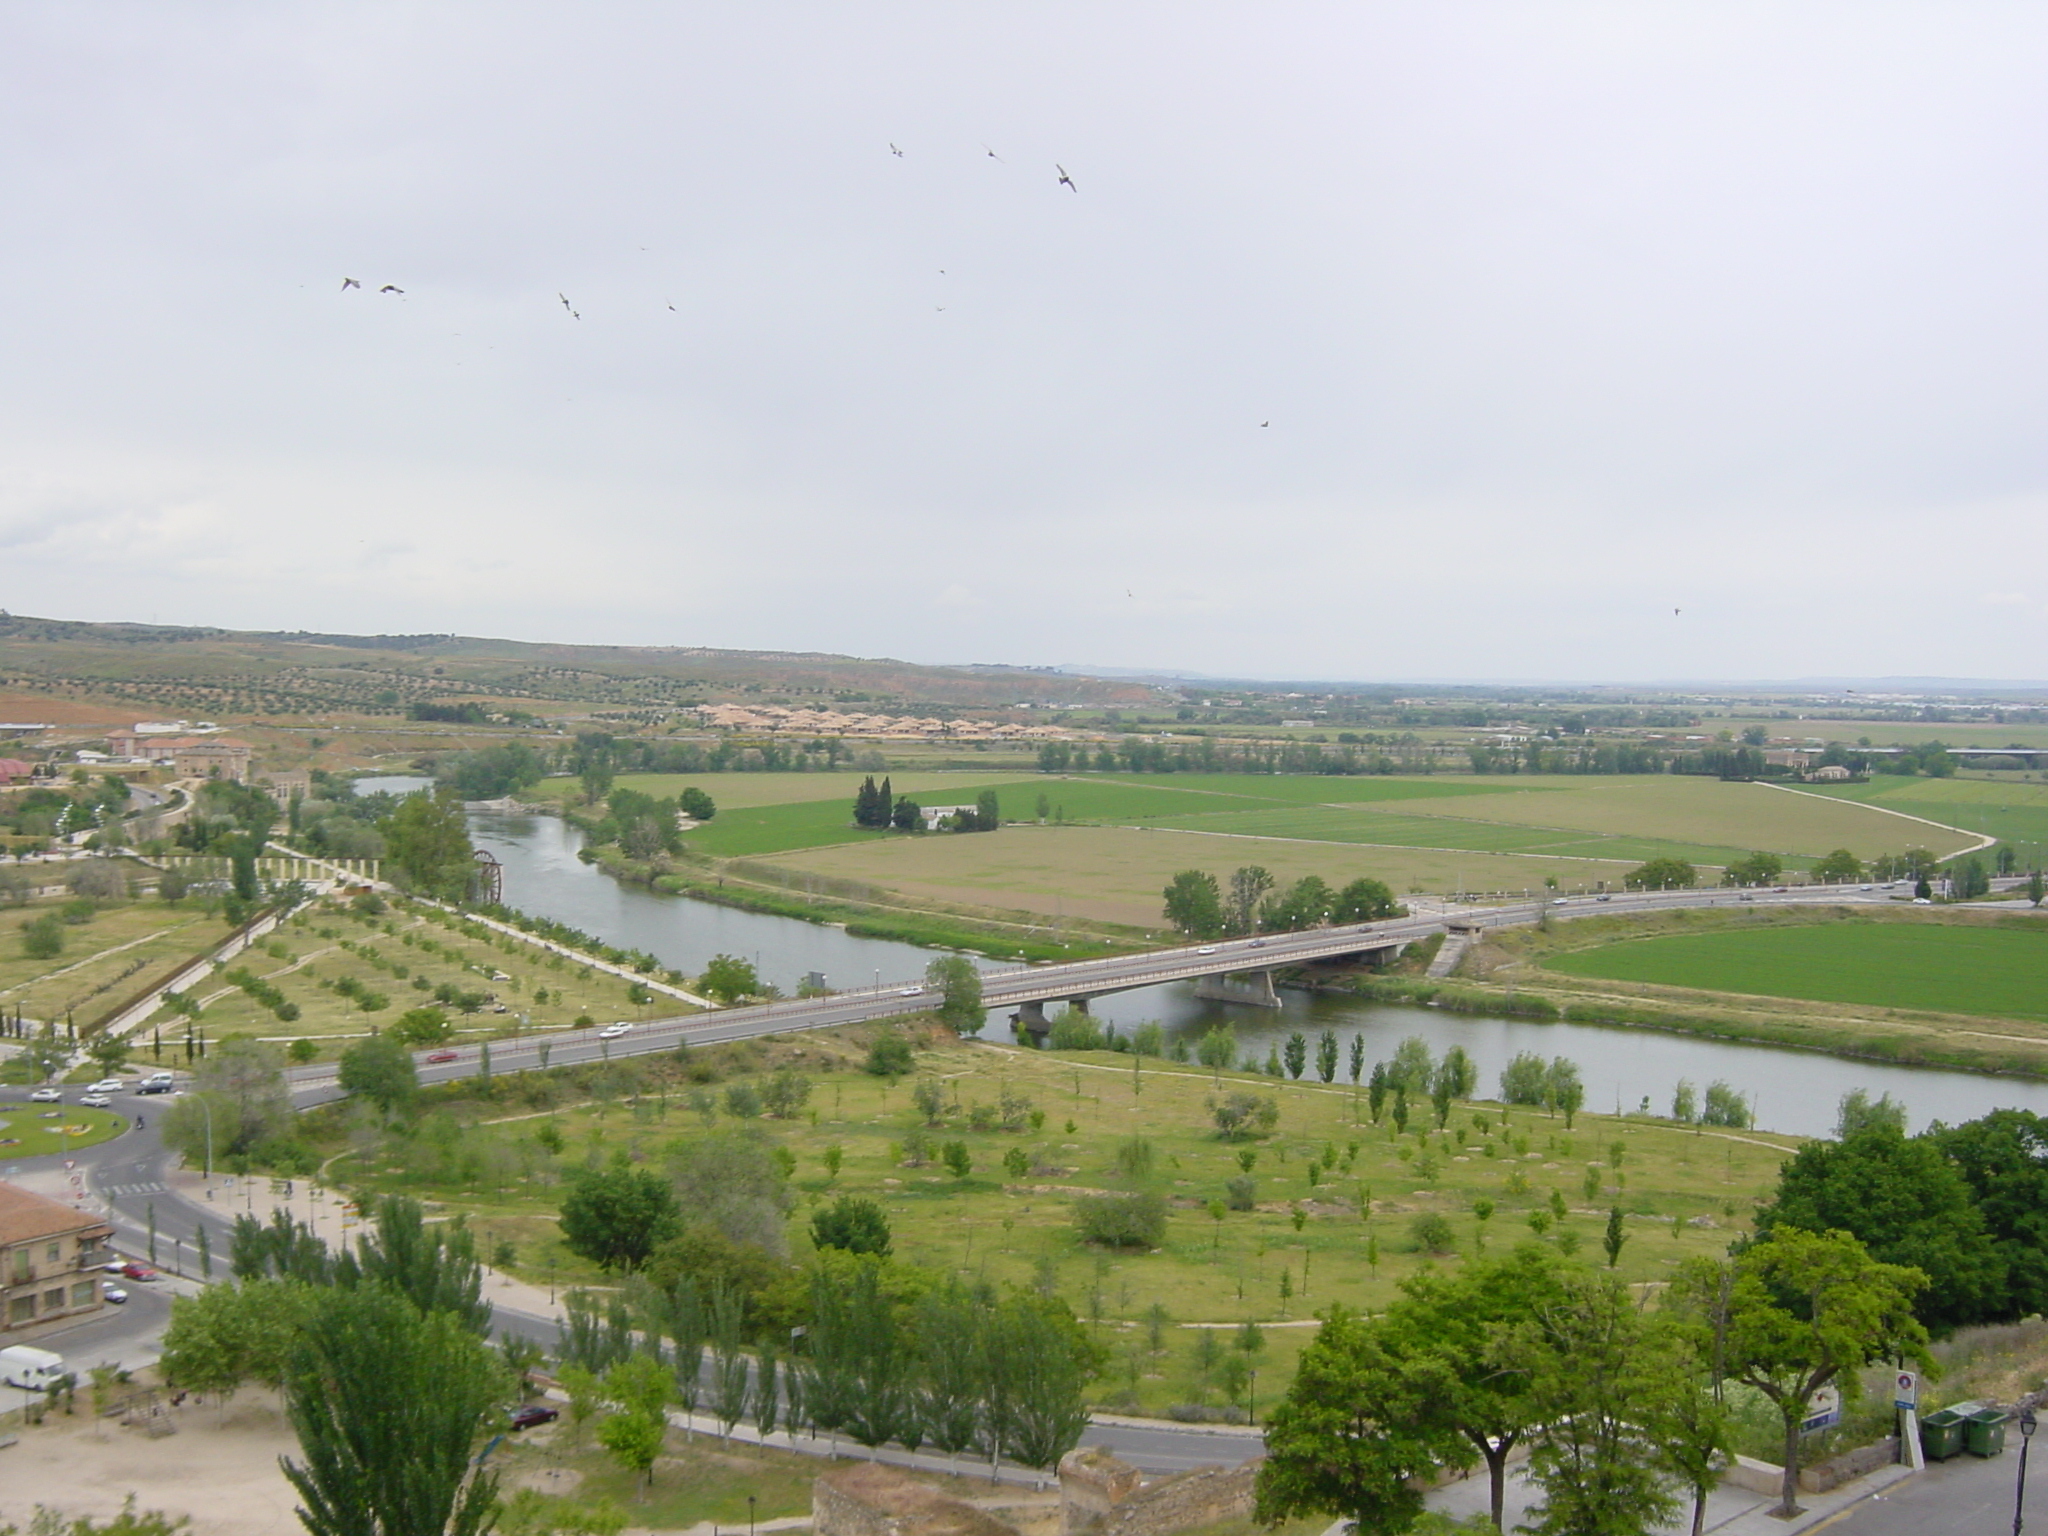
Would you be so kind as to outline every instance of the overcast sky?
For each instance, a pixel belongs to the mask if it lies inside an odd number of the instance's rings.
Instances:
[[[1089,663],[1284,677],[1642,679],[1904,674],[2041,678],[2048,599],[2048,9],[2032,4],[1076,4],[150,4],[9,4],[0,20],[0,606],[53,617],[837,651],[936,662]]]

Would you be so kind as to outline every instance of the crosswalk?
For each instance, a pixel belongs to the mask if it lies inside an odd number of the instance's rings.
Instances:
[[[144,1182],[146,1183],[120,1184],[102,1186],[102,1193],[115,1198],[134,1195],[152,1195],[166,1192],[166,1186],[159,1182]]]

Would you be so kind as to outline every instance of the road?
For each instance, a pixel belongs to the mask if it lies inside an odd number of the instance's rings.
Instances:
[[[1937,1464],[1842,1513],[1824,1528],[1833,1536],[1980,1536],[2013,1528],[2018,1470],[2017,1432],[2009,1431],[2007,1452],[1986,1460],[1967,1455]],[[2048,1521],[2048,1490],[2041,1487],[2041,1479],[2048,1474],[2048,1458],[2042,1467],[2030,1467],[2029,1511],[2040,1521]]]

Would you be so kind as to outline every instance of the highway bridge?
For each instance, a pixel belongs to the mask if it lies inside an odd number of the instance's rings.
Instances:
[[[1085,1009],[1090,998],[1172,982],[1197,981],[1209,997],[1254,1005],[1275,1006],[1271,977],[1278,971],[1308,965],[1350,962],[1383,963],[1427,935],[1459,931],[1469,933],[1536,922],[1546,906],[1555,920],[1679,908],[1792,905],[1894,904],[1909,885],[1797,886],[1774,890],[1704,889],[1624,892],[1476,907],[1418,899],[1408,915],[1380,922],[1235,939],[1062,964],[1030,965],[982,972],[983,1000],[990,1012],[1008,1012],[1036,1036],[1048,1028],[1043,1005],[1060,1001]],[[494,1040],[488,1046],[491,1071],[498,1072],[559,1066],[787,1032],[866,1022],[936,1009],[941,997],[919,977],[816,998],[789,999],[645,1021],[608,1040],[597,1027]],[[483,1064],[481,1047],[468,1045],[415,1054],[420,1080],[429,1084],[477,1074]],[[295,1102],[304,1107],[342,1097],[332,1062],[294,1069],[287,1075]]]

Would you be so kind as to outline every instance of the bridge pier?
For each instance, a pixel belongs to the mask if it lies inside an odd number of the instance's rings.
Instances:
[[[1084,1015],[1090,1013],[1090,996],[1078,996],[1063,1000],[1068,1008]]]
[[[1273,986],[1273,970],[1267,969],[1230,973],[1218,973],[1202,977],[1196,984],[1196,995],[1202,999],[1276,1009],[1282,1006]]]
[[[1050,1024],[1045,1014],[1043,1001],[1033,1001],[1019,1004],[1017,1010],[1010,1015],[1011,1023],[1022,1033],[1028,1033],[1035,1048],[1043,1049],[1050,1032]]]

